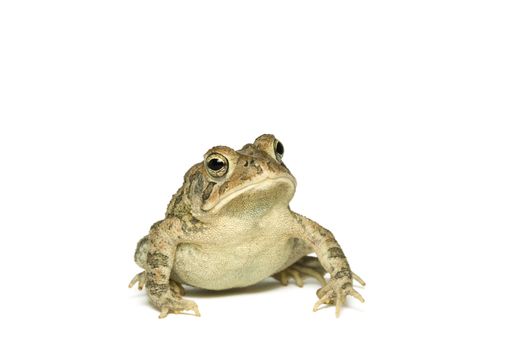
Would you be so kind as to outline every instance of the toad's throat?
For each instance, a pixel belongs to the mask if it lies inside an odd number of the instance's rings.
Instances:
[[[217,213],[221,211],[226,207],[229,214],[234,212],[249,211],[249,212],[256,211],[260,212],[276,205],[287,205],[294,195],[296,184],[293,178],[285,176],[281,176],[276,178],[267,178],[255,183],[250,184],[225,195],[217,203],[207,203],[201,208],[209,213]]]

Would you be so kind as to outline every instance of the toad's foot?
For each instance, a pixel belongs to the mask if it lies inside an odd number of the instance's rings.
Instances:
[[[305,256],[295,263],[289,267],[271,276],[280,281],[281,285],[288,286],[289,277],[293,278],[299,287],[303,287],[303,277],[309,276],[314,278],[319,281],[322,286],[326,286],[326,282],[324,278],[325,271],[319,262],[318,258],[315,257]]]
[[[200,312],[196,303],[190,300],[182,298],[178,296],[173,297],[175,298],[170,297],[166,298],[161,302],[159,307],[160,309],[160,313],[159,318],[165,318],[169,313],[180,314],[185,312],[183,311],[192,311],[195,316],[200,316]]]
[[[138,281],[138,289],[141,290],[142,290],[145,285],[145,281],[146,274],[145,276],[145,271],[143,271],[135,276],[130,282],[128,286],[130,288],[132,288]]]
[[[336,316],[339,316],[341,309],[345,302],[347,296],[351,296],[363,303],[364,301],[363,297],[353,288],[352,282],[352,278],[363,284],[365,283],[359,277],[355,279],[353,273],[351,278],[347,276],[337,279],[331,279],[328,284],[317,291],[317,295],[319,299],[314,306],[313,311],[316,311],[324,304],[336,305]]]

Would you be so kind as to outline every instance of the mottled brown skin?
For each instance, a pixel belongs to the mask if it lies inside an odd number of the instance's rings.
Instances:
[[[303,285],[302,276],[313,276],[324,286],[317,291],[319,299],[314,308],[314,312],[323,304],[335,304],[337,316],[347,296],[351,295],[363,302],[363,298],[353,287],[353,279],[364,285],[363,281],[351,271],[348,261],[332,233],[315,222],[290,210],[289,203],[295,192],[296,180],[282,161],[283,147],[273,135],[264,135],[237,151],[225,146],[214,147],[205,154],[203,161],[191,167],[185,176],[183,185],[171,199],[164,218],[152,226],[148,235],[139,241],[135,254],[135,262],[146,271],[137,275],[131,282],[130,287],[138,281],[140,290],[145,285],[151,302],[160,310],[160,317],[165,317],[169,312],[178,313],[192,311],[199,316],[198,308],[195,303],[182,297],[185,293],[182,284],[213,290],[250,286],[272,275],[286,286],[289,277],[293,277],[299,286]],[[331,275],[327,284],[323,277],[326,271]],[[316,252],[317,258],[306,255]]]

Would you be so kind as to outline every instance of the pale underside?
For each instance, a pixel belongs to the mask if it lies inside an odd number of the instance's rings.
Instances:
[[[212,290],[218,290],[241,287],[252,285],[284,269],[302,257],[313,251],[303,240],[292,238],[293,221],[287,208],[281,208],[251,221],[247,227],[244,220],[235,220],[229,217],[220,222],[216,222],[215,229],[210,235],[221,238],[218,242],[182,243],[177,246],[174,265],[172,272],[172,278],[180,282],[197,287]]]
[[[276,242],[260,238],[241,246],[201,246],[188,243],[177,246],[175,263],[172,272],[172,278],[177,281],[197,287],[212,290],[220,290],[247,286],[252,285],[284,269],[308,253],[310,249],[301,241],[294,239],[288,239]]]

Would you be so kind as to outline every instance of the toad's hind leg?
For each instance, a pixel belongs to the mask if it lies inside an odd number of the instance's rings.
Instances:
[[[326,286],[326,282],[324,278],[326,271],[321,265],[317,257],[305,256],[290,266],[283,270],[277,273],[272,276],[279,281],[283,285],[288,285],[289,278],[292,277],[295,281],[295,282],[299,287],[303,287],[303,278],[308,276],[314,278],[319,281],[322,286]]]

